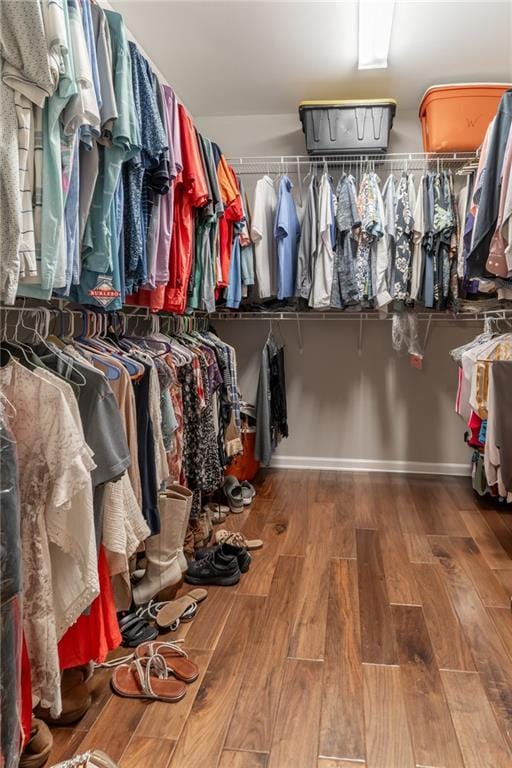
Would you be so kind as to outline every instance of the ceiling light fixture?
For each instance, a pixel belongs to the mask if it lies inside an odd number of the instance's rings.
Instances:
[[[395,1],[389,0],[359,0],[359,29],[358,34],[359,40],[358,69],[374,69],[387,68]]]

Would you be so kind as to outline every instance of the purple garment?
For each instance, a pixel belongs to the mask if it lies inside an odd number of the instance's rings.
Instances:
[[[155,265],[155,275],[150,275],[150,280],[153,279],[153,284],[166,284],[169,279],[169,256],[172,236],[174,209],[174,180],[182,170],[182,159],[178,115],[178,105],[176,97],[172,89],[166,85],[162,85],[162,96],[166,129],[168,138],[169,156],[169,177],[171,181],[169,192],[161,197],[160,204],[160,216]]]
[[[200,344],[201,350],[207,361],[207,368],[209,388],[211,394],[215,393],[222,384],[223,383],[223,379],[217,360],[215,352],[209,347]]]

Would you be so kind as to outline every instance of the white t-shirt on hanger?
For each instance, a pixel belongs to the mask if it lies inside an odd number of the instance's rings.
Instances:
[[[256,276],[258,285],[258,295],[262,299],[277,295],[277,260],[276,243],[274,235],[274,224],[277,205],[277,198],[272,179],[266,175],[256,183],[251,229],[251,237],[254,243]]]
[[[333,223],[332,196],[331,186],[328,177],[324,174],[320,182],[318,209],[319,213],[319,233],[317,254],[313,270],[313,283],[309,303],[314,309],[329,309],[331,302],[331,296],[333,280],[334,256],[331,239],[331,228]]]

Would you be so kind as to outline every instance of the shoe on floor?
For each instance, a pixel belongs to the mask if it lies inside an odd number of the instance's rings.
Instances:
[[[213,555],[195,561],[190,564],[184,579],[187,583],[200,585],[205,584],[223,586],[229,586],[237,584],[241,577],[241,573],[238,563],[239,548],[224,544],[214,550]]]
[[[211,539],[213,531],[213,526],[211,518],[211,514],[209,510],[205,508],[201,512],[198,517],[198,521],[202,534],[202,541],[206,542],[201,546],[207,546]]]
[[[188,525],[184,545],[184,552],[187,559],[193,558],[195,550],[207,546],[209,539],[205,539],[205,531],[204,527],[200,522],[198,518],[191,518]]]
[[[243,533],[239,532],[231,531],[224,529],[219,529],[215,535],[215,540],[217,544],[228,543],[234,546],[238,546],[250,550],[259,549],[263,547],[263,541],[260,539],[246,539]]]
[[[249,481],[244,480],[241,484],[242,496],[244,506],[248,506],[252,504],[253,500],[256,495],[256,491],[253,485]]]
[[[225,505],[218,504],[211,502],[203,506],[203,511],[209,513],[210,519],[212,525],[217,525],[223,523],[230,511],[229,507]]]
[[[238,550],[237,558],[239,569],[242,574],[247,572],[250,567],[252,558],[246,549],[242,547],[235,547],[232,548]],[[196,560],[201,560],[208,557],[213,557],[220,545],[215,546],[217,547],[198,549],[195,554]]]
[[[71,725],[79,721],[86,713],[91,706],[92,700],[86,682],[89,673],[85,667],[77,667],[63,671],[61,681],[62,712],[57,718],[51,717],[50,710],[37,706],[34,711],[35,716],[49,725],[54,726],[62,726]]]
[[[223,489],[225,495],[230,509],[233,514],[238,514],[244,511],[244,504],[242,487],[236,477],[232,475],[226,475],[224,482]]]
[[[47,725],[37,718],[33,718],[32,723],[30,738],[25,747],[19,761],[19,768],[42,768],[47,761],[53,746],[53,738]]]
[[[112,760],[106,754],[100,750],[93,750],[77,756],[73,757],[71,765],[75,768],[118,768],[118,765]],[[53,768],[70,768],[70,762],[68,759],[53,766]]]

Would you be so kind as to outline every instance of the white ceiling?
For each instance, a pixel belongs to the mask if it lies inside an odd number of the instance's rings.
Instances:
[[[434,2],[398,1],[396,5],[388,70],[357,71],[357,2],[296,2],[189,0],[110,0],[112,6],[124,15],[127,26],[194,115],[238,115],[287,113],[296,111],[299,101],[308,99],[392,97],[398,101],[400,109],[416,109],[425,89],[432,84],[452,82],[512,81],[512,2],[504,2]]]

